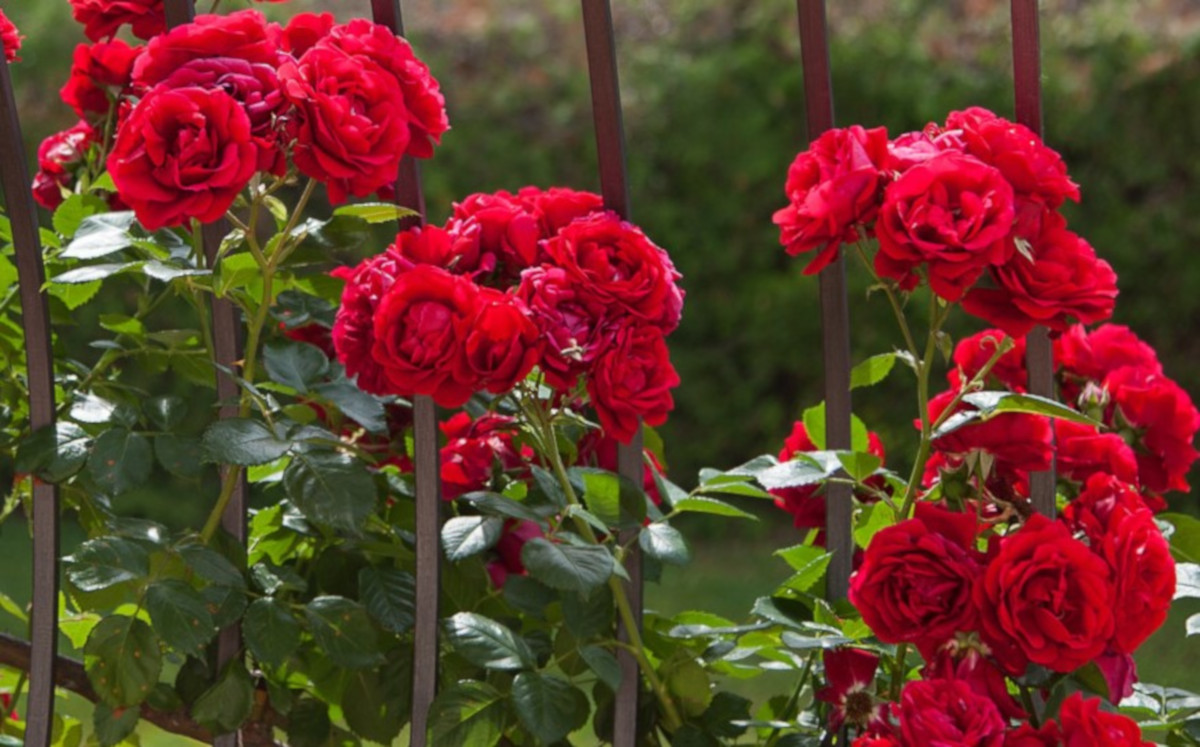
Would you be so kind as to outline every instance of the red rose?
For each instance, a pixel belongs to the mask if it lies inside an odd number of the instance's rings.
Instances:
[[[657,327],[627,325],[616,332],[611,347],[597,358],[588,376],[587,389],[590,399],[598,414],[605,434],[627,444],[639,428],[639,417],[651,426],[661,425],[674,405],[671,389],[679,384],[680,379],[670,362],[668,349],[662,333]]]
[[[977,627],[977,610],[971,596],[980,574],[980,565],[973,547],[974,531],[958,532],[957,522],[964,520],[973,522],[973,517],[948,512],[921,502],[916,517],[879,531],[866,549],[862,565],[851,579],[849,598],[878,638],[887,643],[915,642],[924,649],[935,648],[961,631],[971,631]]]
[[[439,426],[448,441],[440,450],[441,472],[444,500],[451,500],[469,492],[486,490],[490,487],[496,463],[506,472],[524,467],[523,458],[514,445],[514,438],[516,434],[515,420],[510,417],[488,413],[475,420],[466,412],[459,412]]]
[[[144,49],[140,46],[130,46],[120,39],[109,41],[92,44],[80,44],[75,48],[70,75],[67,82],[60,90],[60,96],[82,119],[89,113],[108,114],[114,100],[130,87],[134,64]]]
[[[336,24],[334,16],[327,12],[318,14],[309,12],[302,12],[293,16],[284,28],[275,23],[268,26],[268,32],[280,50],[297,58],[301,56],[323,38],[328,35]]]
[[[152,91],[136,105],[119,127],[107,164],[120,195],[147,230],[181,225],[193,218],[209,223],[223,216],[256,171],[257,149],[252,142],[250,121],[238,102],[223,91],[190,87],[181,89],[159,88]]]
[[[280,322],[279,328],[282,334],[287,338],[294,341],[309,344],[320,349],[327,358],[334,358],[336,354],[333,346],[330,328],[321,323],[311,322],[300,324],[289,328],[285,322]]]
[[[544,238],[536,215],[517,202],[512,194],[502,191],[494,194],[478,193],[470,195],[460,203],[455,203],[453,216],[446,226],[453,233],[469,232],[478,236],[479,250],[484,258],[478,265],[487,272],[498,271],[500,283],[505,283],[517,277],[523,269],[537,264],[543,253],[538,243]]]
[[[1062,736],[1063,747],[1153,747],[1152,743],[1142,740],[1140,728],[1133,720],[1123,715],[1102,710],[1100,698],[1084,699],[1082,693],[1074,692],[1064,700],[1058,715]]]
[[[540,226],[543,238],[549,238],[578,218],[584,217],[590,214],[603,211],[603,199],[595,193],[560,187],[552,187],[546,190],[535,187],[523,187],[513,198],[537,218]]]
[[[544,265],[523,271],[516,293],[531,311],[533,320],[538,327],[545,342],[540,367],[550,385],[560,391],[572,390],[579,376],[588,370],[596,359],[613,344],[613,329],[606,323],[607,306],[590,297],[564,268]]]
[[[887,179],[883,169],[888,159],[888,136],[883,127],[867,130],[857,125],[848,128],[828,130],[815,140],[807,150],[799,154],[789,168],[785,191],[790,204],[774,213],[773,222],[781,228],[781,243],[790,255],[817,250],[817,255],[804,269],[805,274],[817,273],[837,257],[837,251],[842,243],[856,241],[860,236],[858,227],[874,220],[879,204],[880,191]]]
[[[958,133],[942,131],[936,124],[930,123],[921,131],[908,132],[898,136],[889,143],[886,170],[899,173],[903,172],[915,165],[922,163],[948,150],[963,152],[964,147]]]
[[[641,230],[612,213],[597,213],[575,220],[544,245],[553,263],[564,269],[572,280],[580,286],[580,296],[610,308],[610,319],[617,314],[626,314],[656,326],[667,335],[679,325],[684,295],[675,282],[681,278],[666,252],[649,240]]]
[[[1105,421],[1117,431],[1132,430],[1134,434],[1139,475],[1143,486],[1156,493],[1190,490],[1185,476],[1198,455],[1192,443],[1200,426],[1200,415],[1187,393],[1173,381],[1162,374],[1150,370],[1126,366],[1109,372],[1103,381],[1103,387],[1111,395],[1112,405]]]
[[[951,150],[910,168],[887,187],[876,227],[879,247],[874,266],[881,276],[894,279],[906,290],[914,288],[918,281],[917,268],[926,265],[930,285],[934,292],[948,301],[958,301],[966,290],[979,278],[986,266],[1005,262],[1011,254],[1010,236],[1013,219],[1013,189],[997,170],[974,158]]]
[[[74,186],[73,169],[84,163],[88,149],[96,142],[96,133],[90,124],[85,121],[81,121],[69,129],[54,134],[43,140],[38,149],[39,170],[33,179],[32,189],[35,200],[46,209],[53,210],[64,201],[64,190],[69,190]]]
[[[1063,334],[1055,338],[1053,347],[1055,362],[1064,374],[1076,379],[1100,381],[1112,370],[1126,366],[1132,366],[1158,373],[1163,372],[1154,349],[1143,341],[1131,330],[1123,325],[1103,324],[1089,332],[1083,325],[1074,325]]]
[[[1138,680],[1135,660],[1131,654],[1119,654],[1110,650],[1096,659],[1095,663],[1105,680],[1107,687],[1109,701],[1115,705],[1134,693],[1134,685]]]
[[[826,511],[824,497],[818,485],[773,489],[769,491],[774,498],[775,505],[793,516],[793,525],[799,529],[819,529],[815,542],[819,546],[825,547]],[[778,456],[779,462],[786,462],[803,452],[814,451],[818,448],[808,435],[806,427],[802,421],[796,421]],[[869,432],[867,452],[883,460],[885,456],[884,446],[877,433]],[[872,502],[877,499],[867,491],[858,491],[855,497],[861,502]],[[883,483],[870,477],[868,481],[873,487],[884,488]]]
[[[148,39],[165,31],[166,27],[163,0],[70,0],[74,19],[84,25],[84,33],[91,41],[111,40],[123,25],[129,24],[135,37],[142,39]]]
[[[968,684],[959,680],[918,680],[906,683],[900,697],[900,721],[903,738],[908,744],[929,747],[1003,747],[1006,723],[992,701],[974,692]]]
[[[449,127],[443,96],[427,65],[416,57],[407,41],[397,36],[387,27],[362,19],[355,19],[344,25],[335,26],[317,45],[331,47],[359,60],[372,62],[392,75],[399,85],[410,132],[407,142],[407,154],[417,158],[428,158],[432,156],[434,146]]]
[[[406,267],[419,264],[426,264],[440,267],[454,274],[468,276],[488,270],[481,266],[480,245],[477,226],[453,232],[431,225],[412,227],[399,232],[389,250],[399,258],[403,258]]]
[[[1017,729],[1007,732],[1004,743],[1004,747],[1060,747],[1061,739],[1057,723],[1049,720],[1036,730],[1030,723],[1023,723]]]
[[[1138,469],[1136,455],[1126,442],[1116,433],[1100,433],[1095,427],[1064,420],[1054,420],[1053,425],[1055,433],[1055,462],[1059,477],[1082,483],[1087,482],[1091,476],[1098,474],[1111,475],[1123,482],[1132,485],[1138,484]]]
[[[1093,549],[1100,553],[1105,536],[1126,518],[1147,510],[1147,505],[1134,487],[1110,475],[1099,473],[1090,477],[1081,493],[1066,505],[1061,518],[1074,533],[1084,535]]]
[[[357,378],[357,386],[370,393],[380,395],[389,393],[390,386],[381,366],[371,355],[374,344],[374,316],[380,300],[408,263],[390,248],[385,253],[366,259],[354,268],[343,267],[332,270],[331,275],[345,281],[341,302],[338,307],[332,331],[332,340],[339,361],[345,366],[347,375]]]
[[[1007,334],[1001,330],[990,329],[962,339],[955,347],[953,358],[956,369],[948,374],[948,380],[957,391],[975,376],[992,357]],[[1024,337],[1016,337],[1013,345],[994,365],[984,383],[995,384],[1014,392],[1025,392],[1027,387],[1026,346]]]
[[[474,393],[477,381],[460,377],[461,365],[458,360],[463,354],[469,321],[475,313],[479,295],[479,289],[467,279],[428,265],[419,265],[399,275],[382,296],[375,311],[372,356],[381,366],[393,393],[404,395],[429,395],[442,407],[460,407]]]
[[[1008,691],[1005,674],[978,651],[972,648],[956,651],[949,647],[943,647],[934,654],[922,671],[923,679],[937,679],[958,680],[967,683],[976,694],[992,701],[1005,719],[1023,719],[1028,715]]]
[[[865,734],[857,737],[850,747],[906,747],[900,742],[898,737],[890,735],[885,735]]]
[[[273,40],[269,37],[265,19],[257,10],[242,10],[226,15],[198,15],[193,22],[181,25],[151,40],[134,66],[133,80],[136,86],[150,88],[164,80],[178,68],[196,60],[218,58],[232,58],[250,63],[267,65],[273,68],[279,64],[280,55]]]
[[[504,525],[503,532],[494,549],[496,559],[488,562],[487,569],[492,585],[502,589],[509,574],[524,575],[526,571],[521,556],[522,547],[531,539],[544,536],[544,532],[536,522],[517,520],[507,520]]]
[[[484,389],[495,394],[507,393],[530,372],[541,356],[539,330],[529,318],[529,312],[522,301],[511,295],[489,288],[480,288],[475,310],[466,327],[462,354],[457,360],[458,370],[455,376],[465,381],[475,381],[477,389]]]
[[[985,641],[998,652],[999,662],[1015,672],[1025,669],[1017,655],[1059,672],[1070,672],[1102,654],[1114,630],[1112,607],[1116,594],[1109,566],[1083,543],[1073,538],[1066,526],[1034,514],[1022,528],[1001,538],[997,554],[990,560],[975,594]]]
[[[816,692],[815,698],[830,705],[829,730],[834,733],[847,723],[860,729],[883,730],[888,728],[888,709],[883,701],[874,695],[875,677],[879,662],[879,655],[860,649],[848,647],[824,650],[822,657],[827,686]]]
[[[261,63],[252,63],[236,58],[196,59],[183,65],[167,76],[161,85],[168,88],[194,87],[223,90],[237,100],[249,118],[252,140],[258,152],[257,170],[281,176],[286,172],[286,155],[279,144],[280,136],[279,123],[286,111],[287,103],[279,87],[279,81],[273,66]]]
[[[946,455],[951,467],[957,468],[972,451],[986,451],[995,458],[998,468],[1030,472],[1046,470],[1050,468],[1052,451],[1051,440],[1052,433],[1049,421],[1046,417],[1022,413],[1002,413],[983,421],[962,426],[934,440],[932,444],[933,450]],[[955,393],[948,391],[937,395],[929,401],[929,419],[935,423],[953,399]],[[974,409],[961,402],[955,413],[968,412]]]
[[[1117,294],[1116,275],[1108,263],[1099,259],[1086,241],[1066,228],[1065,220],[1054,213],[1043,222],[1041,234],[1031,243],[1030,256],[1018,251],[1004,264],[990,268],[998,288],[973,288],[962,301],[964,310],[997,326],[1015,337],[1023,336],[1038,324],[1060,331],[1065,330],[1074,319],[1087,324],[1108,319],[1112,314]]]
[[[22,44],[23,37],[13,22],[0,9],[0,47],[3,51],[4,59],[8,64],[20,60],[17,54]]]

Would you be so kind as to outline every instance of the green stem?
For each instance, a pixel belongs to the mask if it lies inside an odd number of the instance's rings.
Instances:
[[[945,315],[939,312],[937,296],[930,290],[930,322],[924,355],[917,361],[918,403],[921,426],[921,437],[917,455],[913,465],[900,509],[895,515],[898,521],[907,518],[916,499],[925,463],[930,455],[933,429],[928,413],[930,373],[937,349],[937,336]]]
[[[1024,685],[1019,685],[1019,691],[1022,704],[1029,716],[1030,723],[1035,729],[1041,727],[1041,719],[1036,708],[1029,688]]]
[[[953,414],[965,394],[976,390],[1003,356],[1007,352],[1013,348],[1015,344],[1012,338],[1006,335],[997,346],[996,350],[984,365],[956,394],[949,404],[934,422],[931,427],[934,432]]]
[[[10,713],[19,713],[20,701],[23,696],[28,676],[27,672],[21,670],[13,690],[9,709],[0,709],[0,725],[7,722]]]
[[[897,649],[892,677],[891,687],[892,699],[898,702],[906,671],[906,661],[908,650],[908,643],[900,643]]]
[[[807,658],[799,680],[796,685],[780,716],[781,720],[791,720],[796,709],[801,694],[811,674],[817,653],[813,651]],[[767,739],[767,747],[775,747],[781,735],[781,727],[775,727]]]
[[[609,578],[608,582],[616,603],[621,620],[629,639],[631,649],[650,685],[663,709],[667,730],[673,733],[682,726],[683,721],[670,694],[646,655],[645,646],[630,602],[622,581],[614,575]],[[568,505],[582,507],[571,483],[560,453],[550,417],[536,401],[536,387],[532,393],[528,390],[522,392],[523,403],[528,403],[527,413],[535,417],[542,440],[546,446],[553,471],[566,498]],[[571,516],[578,533],[595,546],[601,544],[591,526],[577,516]]]
[[[877,285],[882,288],[892,308],[894,315],[903,334],[908,351],[916,361],[919,351],[905,314],[897,296],[890,283],[881,279],[868,259],[863,245],[861,241],[855,244],[856,254]]]

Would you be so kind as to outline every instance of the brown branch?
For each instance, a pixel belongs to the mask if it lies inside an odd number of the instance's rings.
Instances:
[[[192,718],[185,707],[166,711],[155,709],[144,703],[140,707],[140,717],[166,731],[188,737],[201,742],[211,742],[213,734]],[[247,747],[274,747],[278,744],[273,738],[273,728],[285,726],[285,720],[266,703],[256,704],[255,717],[242,726],[243,744]],[[89,681],[83,662],[64,656],[57,656],[54,667],[56,687],[75,693],[94,703],[101,700]],[[0,665],[29,672],[32,655],[30,643],[0,632]]]

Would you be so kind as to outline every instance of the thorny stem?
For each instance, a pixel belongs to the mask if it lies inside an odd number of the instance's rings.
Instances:
[[[664,712],[667,730],[676,732],[682,725],[683,721],[670,694],[646,655],[644,643],[630,602],[623,584],[617,576],[611,575],[608,582],[616,603],[621,621],[629,638],[629,646],[657,697]],[[532,393],[526,388],[520,398],[529,405],[524,408],[538,426],[539,436],[545,447],[553,470],[569,506],[582,506],[571,484],[559,450],[552,421],[547,413],[538,403],[535,389]],[[590,543],[596,545],[601,544],[591,526],[578,516],[572,515],[572,520],[578,532]]]

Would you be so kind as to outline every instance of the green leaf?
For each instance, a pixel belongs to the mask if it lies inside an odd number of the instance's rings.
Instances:
[[[173,475],[187,479],[196,478],[204,472],[204,465],[201,460],[202,446],[201,438],[166,433],[154,437],[153,446],[155,456],[162,467]]]
[[[406,571],[384,567],[367,566],[361,569],[358,575],[359,595],[369,614],[382,627],[392,633],[402,634],[411,628],[415,620],[415,580],[411,574]]]
[[[536,465],[530,465],[530,470],[537,486],[546,497],[555,505],[559,507],[565,507],[567,503],[566,495],[558,481],[551,473],[543,468]]]
[[[486,515],[495,515],[544,524],[544,518],[531,508],[520,502],[502,494],[482,491],[476,491],[459,496],[456,500],[472,505],[475,509]]]
[[[146,276],[164,283],[183,277],[196,277],[212,275],[212,271],[180,265],[176,263],[168,263],[157,260],[151,260],[144,265],[142,270]]]
[[[419,215],[412,210],[401,206],[386,203],[368,202],[340,206],[333,211],[333,216],[350,216],[359,218],[371,224],[391,222]]]
[[[856,545],[864,549],[868,547],[872,539],[878,532],[894,523],[894,516],[890,507],[877,503],[863,508],[863,513],[859,523],[853,530],[853,535]]]
[[[202,438],[202,446],[206,461],[244,466],[264,464],[276,460],[285,454],[291,446],[290,442],[279,439],[264,423],[246,418],[229,418],[216,421],[206,430]]]
[[[254,688],[252,679],[239,658],[231,660],[216,683],[199,697],[192,706],[191,713],[195,720],[208,728],[215,734],[223,734],[235,731],[250,716],[253,709]]]
[[[494,747],[500,740],[503,733],[506,711],[504,695],[487,683],[470,680],[461,680],[439,694],[431,707],[430,724],[430,744],[440,747]]]
[[[223,297],[227,295],[233,290],[245,287],[260,279],[261,273],[259,266],[253,256],[247,253],[224,255],[219,264],[219,271],[216,281],[215,292],[218,297]]]
[[[870,453],[856,452],[837,452],[837,459],[849,476],[858,482],[862,482],[874,474],[882,465],[882,459]]]
[[[329,361],[319,349],[310,344],[289,340],[270,341],[264,346],[263,355],[264,364],[268,375],[272,381],[292,388],[301,393],[308,393],[310,385],[327,374],[329,370]]]
[[[311,522],[357,534],[375,509],[377,500],[377,489],[375,481],[362,463],[344,454],[330,451],[326,452],[302,452],[294,454],[283,475],[284,488],[292,502]]]
[[[299,649],[302,628],[300,623],[291,612],[287,604],[273,598],[258,598],[249,605],[243,618],[242,629],[246,644],[253,655],[262,663],[277,668]]]
[[[780,585],[784,588],[800,592],[808,592],[822,580],[833,554],[820,548],[800,546],[786,551],[785,558],[797,572]],[[800,549],[808,557],[802,561]]]
[[[145,699],[158,680],[162,663],[158,637],[150,626],[138,619],[122,615],[111,615],[104,618],[92,629],[84,648],[86,670],[93,687],[104,702],[115,708],[137,705]]]
[[[60,222],[58,210],[55,214],[55,229],[61,234],[74,237],[59,256],[66,259],[78,259],[85,260],[103,257],[132,246],[132,237],[129,232],[135,216],[131,211],[107,212],[80,218],[77,224],[77,230],[71,231],[64,230],[75,216],[64,216]],[[70,197],[59,209],[67,207]],[[81,203],[79,209],[84,210]]]
[[[596,546],[577,546],[557,544],[543,538],[534,538],[524,545],[521,552],[522,561],[530,575],[553,588],[587,595],[607,582],[614,571],[614,559],[607,548]]]
[[[496,517],[476,516],[458,516],[445,521],[441,533],[442,543],[447,559],[456,562],[489,549],[495,545],[502,533],[504,520]]]
[[[69,417],[78,422],[88,424],[99,424],[108,423],[112,418],[117,405],[92,393],[76,393],[74,401],[69,412]]]
[[[96,704],[93,714],[93,727],[96,739],[102,747],[117,745],[132,734],[138,723],[140,715],[140,708],[130,708],[120,709],[119,715],[107,704],[102,702]]]
[[[596,675],[603,682],[614,692],[618,691],[622,678],[620,664],[612,653],[606,649],[595,645],[590,645],[579,648],[579,655]]]
[[[512,701],[519,720],[528,731],[545,744],[553,744],[585,724],[590,713],[590,704],[585,694],[565,680],[536,672],[522,672],[515,677],[512,686]]]
[[[318,384],[312,389],[315,393],[335,406],[346,416],[355,421],[370,433],[383,433],[387,431],[386,415],[383,403],[375,397],[363,391],[347,379],[340,379],[333,382]]]
[[[712,702],[702,717],[703,725],[709,733],[720,738],[733,739],[742,734],[747,727],[734,722],[749,720],[752,702],[748,699],[736,694],[728,692],[717,692],[714,696]]]
[[[893,368],[896,360],[896,353],[886,353],[873,356],[853,367],[850,377],[850,388],[870,387],[880,382],[887,377]]]
[[[152,583],[147,590],[145,603],[156,631],[167,644],[184,653],[200,656],[205,646],[217,633],[212,617],[202,597],[188,584],[173,579]]]
[[[558,593],[535,579],[524,575],[509,574],[504,583],[503,593],[505,601],[519,612],[538,618],[544,617],[546,607],[559,598]]]
[[[39,478],[52,483],[60,482],[75,474],[86,463],[91,439],[77,424],[61,421],[52,426],[45,426],[35,431],[26,439],[18,444],[15,467],[18,472],[36,474]]]
[[[563,618],[567,628],[575,638],[581,641],[612,633],[614,614],[614,601],[610,588],[604,585],[588,596],[569,593],[563,594],[561,600]]]
[[[385,659],[380,651],[376,632],[369,619],[365,609],[357,603],[339,596],[320,596],[310,602],[304,609],[310,630],[316,643],[326,654],[332,663],[338,666],[353,669],[371,668],[381,665]]]
[[[505,670],[519,670],[534,666],[534,656],[528,645],[505,626],[489,618],[470,612],[459,612],[445,621],[448,639],[457,652],[473,664],[490,669]]]
[[[675,698],[678,704],[688,716],[699,716],[704,713],[712,702],[713,696],[707,673],[702,664],[690,657],[667,662],[661,667],[661,674],[669,691]]]
[[[176,548],[194,575],[212,584],[239,589],[246,589],[246,582],[242,572],[228,559],[220,553],[206,546],[198,544],[185,544]]]
[[[187,413],[187,403],[183,398],[175,395],[163,395],[149,398],[144,404],[143,408],[150,422],[158,429],[164,431],[173,431],[182,423]]]
[[[375,742],[391,744],[398,735],[408,716],[409,705],[401,698],[395,683],[387,681],[377,670],[367,671],[356,671],[348,673],[341,700],[341,707],[347,723],[354,733]]]
[[[1172,553],[1178,561],[1195,563],[1200,562],[1200,520],[1189,515],[1176,513],[1164,513],[1157,516],[1157,520],[1169,522],[1173,529],[1169,534],[1169,542]]]
[[[70,556],[63,558],[67,564],[66,575],[72,584],[81,591],[90,592],[99,591],[123,582],[144,579],[149,573],[149,556],[138,543],[114,537],[100,537],[85,542]]]
[[[1200,613],[1196,613],[1188,617],[1185,623],[1186,636],[1200,635]]]
[[[73,285],[51,284],[46,289],[46,293],[62,302],[68,311],[72,311],[84,305],[96,295],[102,284],[100,280]]]
[[[326,747],[332,727],[327,705],[313,698],[303,697],[297,700],[288,714],[287,743],[293,747]]]
[[[1200,565],[1193,563],[1177,563],[1176,568],[1177,584],[1174,599],[1191,598],[1200,598]]]
[[[841,463],[836,452],[826,451],[799,453],[792,459],[760,472],[755,479],[767,489],[774,489],[817,485],[837,473],[841,468]]]
[[[690,561],[690,553],[681,533],[670,525],[663,523],[652,523],[642,529],[639,538],[639,544],[647,555],[661,562],[676,565],[684,565]]]
[[[678,500],[674,505],[675,510],[682,512],[704,513],[735,518],[744,518],[754,520],[758,520],[756,516],[725,502],[713,498],[700,496],[694,496]]]
[[[1100,428],[1104,427],[1102,423],[1051,399],[1035,395],[996,391],[981,391],[964,395],[962,401],[977,409],[957,412],[949,417],[933,434],[933,438],[939,438],[973,422],[986,420],[1005,413],[1023,413],[1047,416]]]
[[[72,285],[100,281],[109,277],[132,269],[141,267],[142,262],[128,262],[124,263],[112,263],[91,265],[70,270],[50,278],[50,283]]]
[[[825,402],[821,403],[811,408],[806,409],[802,414],[802,419],[809,437],[818,450],[824,450],[828,448],[825,438],[826,420],[826,411]],[[857,416],[851,414],[851,437],[850,450],[855,451],[867,452],[869,445],[868,431],[865,425]]]
[[[22,606],[17,604],[11,597],[0,591],[0,609],[21,623],[27,625],[29,621],[28,616]]]
[[[123,427],[116,427],[102,433],[95,443],[87,462],[88,472],[100,487],[113,495],[118,495],[145,482],[151,474],[154,458],[151,444],[146,438]]]
[[[628,479],[613,472],[591,468],[573,468],[571,473],[580,477],[584,485],[584,501],[589,511],[598,518],[605,526],[623,529],[640,527],[645,519],[647,511],[645,494],[638,486]]]

